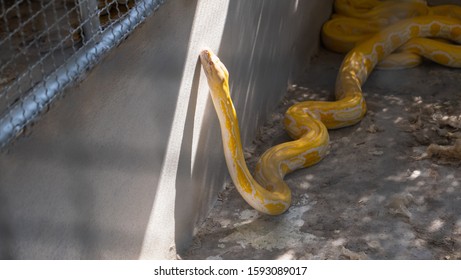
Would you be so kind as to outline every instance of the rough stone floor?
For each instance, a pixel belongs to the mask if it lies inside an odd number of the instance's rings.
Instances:
[[[179,258],[188,259],[461,259],[461,182],[460,159],[452,158],[460,155],[452,148],[448,150],[432,145],[428,155],[427,149],[430,144],[453,145],[461,133],[461,106],[461,70],[442,67],[426,61],[422,66],[413,69],[394,71],[375,70],[363,88],[369,112],[360,124],[330,132],[330,151],[326,158],[315,166],[292,173],[285,178],[293,192],[293,205],[284,215],[274,217],[260,214],[245,203],[232,185],[224,191],[211,213],[195,237],[193,245]],[[342,56],[321,50],[297,84],[288,89],[285,99],[264,127],[252,146],[246,149],[247,161],[252,169],[260,154],[269,147],[288,140],[280,123],[284,112],[290,105],[298,101],[311,99],[320,100],[333,99],[334,83]]]

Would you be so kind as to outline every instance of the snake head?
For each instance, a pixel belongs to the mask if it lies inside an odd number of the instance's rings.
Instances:
[[[229,75],[228,71],[224,65],[216,55],[209,49],[205,49],[200,52],[200,60],[204,71],[207,77],[208,81],[210,87],[222,87],[227,85]]]

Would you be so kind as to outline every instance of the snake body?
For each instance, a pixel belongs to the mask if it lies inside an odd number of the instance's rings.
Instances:
[[[401,20],[380,31],[354,47],[344,58],[337,77],[335,91],[336,101],[306,101],[293,105],[287,110],[284,120],[285,129],[294,140],[277,145],[267,150],[261,157],[256,167],[255,178],[250,173],[244,159],[237,116],[230,96],[229,83],[229,74],[225,66],[211,50],[205,49],[200,54],[200,60],[207,78],[213,103],[219,119],[226,161],[230,175],[237,189],[247,203],[257,210],[266,214],[275,215],[285,212],[291,204],[291,191],[283,179],[285,175],[298,169],[307,167],[317,163],[327,154],[329,141],[328,130],[357,124],[366,114],[366,104],[363,98],[361,87],[377,64],[394,51],[403,46],[412,39],[421,37],[444,38],[461,44],[461,21],[454,18],[431,15]],[[458,48],[440,52],[437,48],[421,48],[416,41],[415,45],[408,45],[406,48],[439,62],[451,63],[457,67],[461,52]]]
[[[389,1],[367,0],[335,0],[335,13],[333,18],[325,23],[322,28],[322,40],[326,48],[333,51],[341,53],[347,53],[357,45],[367,40],[375,34],[390,25],[400,20],[420,16],[441,16],[453,18],[461,20],[461,7],[453,5],[443,5],[430,7],[422,0],[398,0]],[[436,49],[445,54],[459,56],[459,47],[447,42],[425,38],[412,38],[399,49],[385,57],[377,66],[379,69],[398,69],[415,67],[421,63],[423,56],[441,64],[452,67],[461,67],[461,64],[458,59],[452,59],[447,64],[444,59],[439,60],[437,56],[433,57],[428,57],[428,53],[434,54],[434,50]]]

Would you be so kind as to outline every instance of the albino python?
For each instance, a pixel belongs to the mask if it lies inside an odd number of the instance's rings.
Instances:
[[[372,36],[386,27],[400,20],[420,16],[444,16],[454,18],[461,20],[461,7],[453,5],[443,5],[431,7],[427,6],[424,0],[392,0],[388,1],[368,0],[336,0],[334,7],[336,12],[331,19],[324,24],[322,28],[322,41],[325,47],[333,51],[341,53],[346,53],[354,47]],[[381,69],[398,69],[414,67],[420,64],[422,60],[421,55],[423,54],[428,58],[441,64],[452,67],[460,67],[459,53],[459,47],[442,40],[436,40],[425,38],[412,38],[395,52],[390,54],[378,63],[377,67]],[[437,58],[438,53],[453,56],[450,60]],[[433,57],[427,57],[430,53]],[[434,51],[439,49],[439,53]]]
[[[200,54],[200,60],[208,82],[213,103],[219,119],[226,162],[232,179],[237,189],[247,203],[260,212],[272,215],[281,214],[289,208],[291,201],[291,191],[283,179],[285,175],[295,170],[313,165],[321,160],[327,154],[329,138],[328,130],[353,125],[360,121],[366,113],[366,105],[362,95],[361,87],[375,66],[387,56],[413,38],[422,37],[442,38],[461,44],[461,21],[454,18],[431,15],[400,20],[356,45],[349,52],[344,59],[340,68],[336,83],[336,101],[309,101],[301,102],[290,107],[285,114],[284,125],[289,135],[296,140],[277,145],[266,151],[258,162],[254,179],[249,171],[244,159],[237,116],[229,93],[229,74],[225,66],[211,50],[205,49]],[[424,42],[425,47],[419,47],[417,42],[406,49],[444,64],[459,66],[460,62],[461,50],[456,47],[447,51],[431,48],[431,43]],[[381,1],[369,0],[373,3],[382,3]],[[362,0],[358,2],[367,3]]]

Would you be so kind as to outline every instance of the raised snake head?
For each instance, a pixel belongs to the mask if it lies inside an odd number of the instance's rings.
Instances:
[[[209,86],[212,89],[222,89],[228,86],[228,79],[229,75],[228,71],[224,65],[216,55],[209,49],[205,49],[200,52],[200,58],[203,69],[207,77]]]

